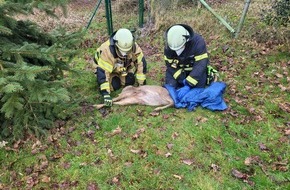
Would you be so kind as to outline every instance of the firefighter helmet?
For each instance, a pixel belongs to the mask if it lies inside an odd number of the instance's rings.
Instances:
[[[183,26],[179,25],[174,25],[168,30],[167,35],[167,41],[169,48],[175,51],[181,49],[187,41],[187,37],[189,36],[189,33]]]
[[[133,45],[134,41],[133,35],[132,34],[128,29],[122,28],[120,29],[116,32],[116,33],[114,37],[115,42],[116,40],[116,45],[120,51],[125,52],[126,52],[130,51]]]

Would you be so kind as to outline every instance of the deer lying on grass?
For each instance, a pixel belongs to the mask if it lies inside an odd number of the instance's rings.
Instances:
[[[113,99],[113,104],[122,105],[131,105],[136,104],[140,105],[159,106],[153,110],[158,111],[169,107],[173,107],[174,103],[167,90],[164,88],[160,86],[152,85],[145,85],[143,86],[136,87],[132,86],[126,86],[122,91],[117,97]],[[97,108],[98,109],[99,109],[105,106],[104,104],[93,105]]]

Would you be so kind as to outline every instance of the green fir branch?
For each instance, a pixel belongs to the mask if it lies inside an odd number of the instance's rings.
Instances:
[[[12,30],[2,25],[0,25],[0,34],[7,35],[12,35]]]
[[[21,84],[17,82],[11,82],[7,84],[0,89],[0,92],[3,93],[9,94],[10,93],[20,92],[24,90],[23,86]]]
[[[7,94],[0,100],[2,101],[3,99],[7,99],[3,105],[0,111],[5,114],[5,117],[8,118],[8,119],[13,117],[13,115],[18,111],[16,110],[21,110],[23,109],[23,105],[24,99],[18,96],[16,95],[18,94],[8,95]],[[10,97],[7,97],[8,96]]]

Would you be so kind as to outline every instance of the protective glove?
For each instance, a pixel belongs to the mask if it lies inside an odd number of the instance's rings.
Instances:
[[[138,86],[141,86],[146,85],[146,80],[138,80]]]
[[[207,85],[210,85],[211,82],[215,82],[218,80],[219,74],[218,76],[218,71],[211,66],[209,64],[207,67]]]
[[[187,83],[185,79],[183,81],[184,87],[181,88],[177,90],[177,96],[180,101],[188,92],[189,92],[191,88],[188,83]]]
[[[121,77],[122,76],[127,76],[127,72],[125,67],[124,67],[120,68]]]
[[[104,95],[104,102],[105,106],[110,107],[112,106],[113,102],[111,96],[109,94],[105,94],[107,95]]]
[[[114,72],[122,74],[120,75],[123,76],[127,76],[127,72],[125,66],[124,68],[123,64],[119,63],[116,63]]]

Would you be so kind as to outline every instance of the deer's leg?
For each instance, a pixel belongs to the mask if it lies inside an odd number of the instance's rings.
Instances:
[[[173,107],[173,105],[171,102],[170,104],[163,106],[155,108],[154,111],[159,111],[165,109],[169,107]]]
[[[100,109],[104,107],[106,105],[104,104],[96,104],[92,106],[95,107],[98,109]]]

